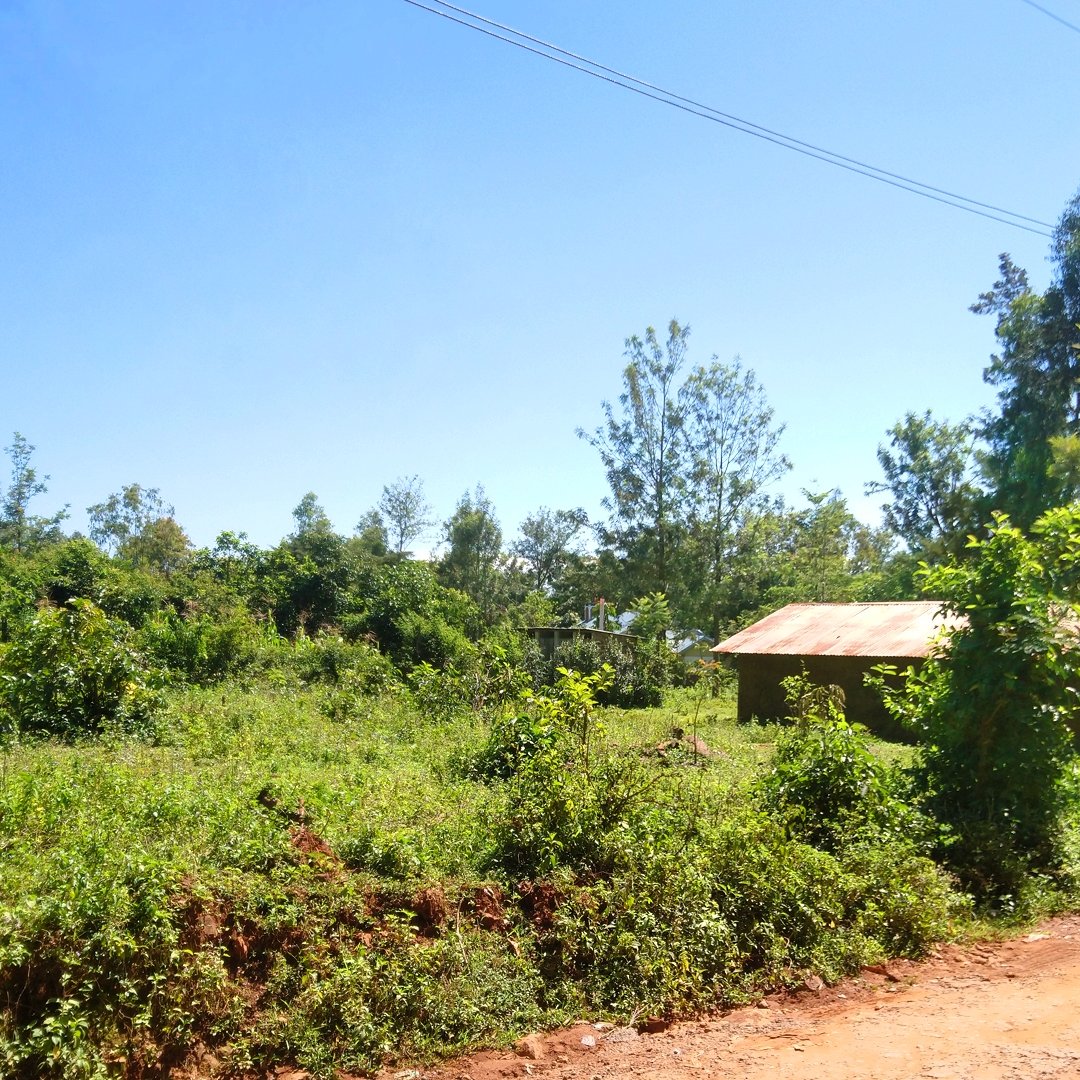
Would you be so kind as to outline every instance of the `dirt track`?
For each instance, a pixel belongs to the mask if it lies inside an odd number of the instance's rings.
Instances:
[[[518,1054],[483,1053],[422,1074],[411,1070],[394,1073],[401,1080],[492,1080],[528,1076],[543,1080],[685,1080],[703,1076],[749,1080],[790,1076],[805,1080],[909,1080],[913,1078],[1003,1080],[1080,1076],[1080,915],[1050,921],[1038,932],[1011,942],[966,948],[945,947],[924,963],[897,962],[834,987],[782,996],[705,1021],[680,1024],[654,1034],[639,1034],[630,1028],[599,1031],[588,1025],[525,1040]]]

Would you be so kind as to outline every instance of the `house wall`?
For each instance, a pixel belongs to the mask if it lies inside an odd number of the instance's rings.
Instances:
[[[780,680],[804,670],[812,682],[825,685],[836,684],[844,690],[846,716],[849,721],[863,724],[881,737],[909,741],[912,737],[887,712],[877,692],[863,683],[864,675],[877,664],[890,663],[902,670],[909,666],[921,667],[922,659],[741,654],[736,657],[738,676],[738,721],[783,719],[790,714]]]

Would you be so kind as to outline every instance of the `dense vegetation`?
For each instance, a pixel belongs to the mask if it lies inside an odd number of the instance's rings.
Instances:
[[[7,448],[12,474],[0,502],[0,1063],[10,1076],[151,1076],[184,1059],[225,1074],[292,1061],[321,1075],[488,1042],[578,1015],[686,1014],[819,973],[828,980],[892,954],[916,954],[981,917],[1027,918],[1075,899],[1080,865],[1076,718],[1080,469],[1076,323],[1080,323],[1080,200],[1073,200],[1056,234],[1054,284],[1039,296],[1006,258],[1001,281],[977,306],[996,313],[1002,350],[987,372],[1000,393],[1000,413],[954,426],[910,414],[880,451],[888,527],[870,530],[850,516],[839,492],[808,493],[806,510],[789,510],[769,490],[787,467],[772,414],[752,372],[715,362],[683,374],[688,329],[629,339],[623,393],[591,434],[611,483],[610,517],[587,552],[582,512],[539,510],[508,548],[483,488],[465,494],[444,526],[442,556],[419,561],[408,550],[432,524],[419,477],[394,481],[349,537],[337,533],[311,492],[296,506],[294,532],[267,550],[230,531],[196,551],[158,491],[133,483],[88,509],[89,537],[64,534],[65,512],[33,513],[47,487],[21,434]],[[925,669],[886,695],[918,742],[905,750],[870,741],[831,690],[792,680],[787,727],[736,727],[723,670],[687,671],[668,646],[668,632],[732,627],[790,600],[907,597],[922,589],[965,618]],[[635,639],[608,650],[579,639],[548,659],[516,627],[567,621],[599,595],[636,610]]]

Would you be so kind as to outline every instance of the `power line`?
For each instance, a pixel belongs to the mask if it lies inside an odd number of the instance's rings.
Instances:
[[[1035,9],[1071,30],[1080,34],[1080,27],[1070,22],[1032,0],[1022,0],[1022,2]]]
[[[666,90],[656,85],[562,48],[556,45],[459,7],[445,0],[433,0],[439,7],[448,9],[504,31],[634,84],[659,93],[666,97],[686,104],[792,144],[881,175],[966,203],[1048,228],[1054,228],[1049,223],[1012,212],[992,204],[988,204],[912,179],[826,149],[722,111],[697,101]]]
[[[677,94],[505,25],[486,18],[442,0],[432,0],[445,11],[417,0],[403,0],[408,4],[528,52],[639,95],[818,160],[928,199],[1041,236],[1050,236],[1051,224],[918,181],[794,138]],[[1033,228],[1021,222],[1028,222],[1041,228]]]

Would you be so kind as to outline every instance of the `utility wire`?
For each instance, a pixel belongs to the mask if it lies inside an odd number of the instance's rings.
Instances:
[[[505,43],[629,91],[826,163],[955,208],[1042,236],[1050,236],[1051,224],[926,184],[791,137],[671,92],[522,32],[441,0],[432,0],[445,11],[416,0],[403,0],[408,4]],[[523,40],[518,40],[495,31],[502,31]],[[1029,222],[1041,228],[1033,228],[1020,222]]]
[[[1076,33],[1080,33],[1080,27],[1070,22],[1032,0],[1022,0],[1022,2],[1042,13],[1048,17],[1056,21]]]
[[[1012,212],[1004,208],[978,201],[863,162],[795,138],[717,109],[692,99],[679,95],[551,43],[459,7],[445,0],[431,0],[436,4],[516,36],[634,84],[659,93],[667,97],[787,142],[893,179],[966,203],[1048,228],[1054,227],[1049,223]]]

